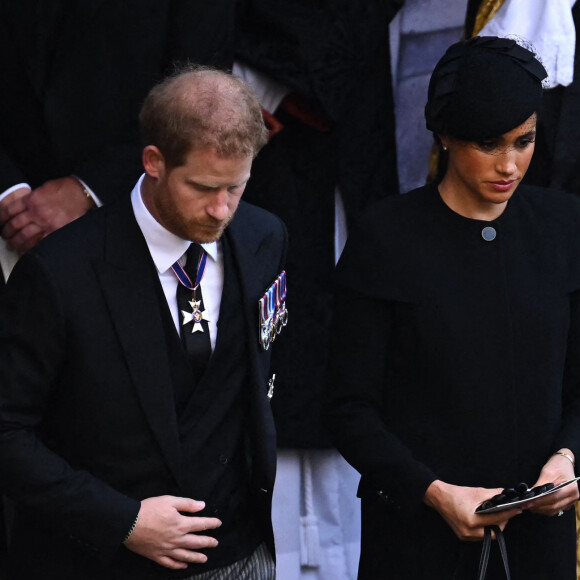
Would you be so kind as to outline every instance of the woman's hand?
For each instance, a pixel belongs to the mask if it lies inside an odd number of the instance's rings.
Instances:
[[[579,498],[578,484],[571,484],[558,491],[523,505],[522,508],[531,512],[549,516],[558,515],[560,511],[565,511],[574,507]],[[556,454],[551,456],[542,469],[538,479],[534,486],[542,485],[551,482],[558,485],[575,477],[573,462],[565,456]],[[573,453],[568,449],[562,449],[558,452],[564,453],[574,459]]]
[[[494,489],[467,487],[448,484],[437,479],[428,488],[424,497],[424,502],[438,512],[452,529],[458,538],[463,541],[475,541],[483,539],[485,526],[496,525],[503,531],[510,519],[523,512],[519,507],[513,509],[487,514],[476,514],[475,510],[480,504],[501,492],[502,488]]]

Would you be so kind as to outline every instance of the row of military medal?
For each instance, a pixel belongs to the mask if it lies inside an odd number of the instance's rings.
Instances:
[[[264,350],[268,350],[270,345],[281,331],[283,327],[287,325],[288,317],[288,312],[286,308],[286,272],[282,271],[271,286],[267,290],[264,295],[259,301],[259,340]]]

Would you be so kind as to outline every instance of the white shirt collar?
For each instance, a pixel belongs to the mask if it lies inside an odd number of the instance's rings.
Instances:
[[[144,204],[141,193],[141,187],[145,174],[143,174],[133,189],[131,196],[131,200],[136,220],[144,236],[153,260],[157,269],[160,274],[167,271],[174,263],[180,259],[187,250],[191,242],[183,239],[170,232],[155,219]],[[201,245],[212,260],[217,261],[218,257],[217,241]]]

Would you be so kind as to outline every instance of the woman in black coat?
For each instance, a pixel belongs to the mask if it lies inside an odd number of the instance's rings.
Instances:
[[[504,532],[513,580],[575,580],[576,538],[573,506],[579,497],[577,483],[515,508],[483,515],[474,513],[479,505],[504,489],[526,481],[530,487],[550,483],[558,484],[574,478],[575,458],[580,451],[580,200],[551,190],[519,186],[533,154],[537,110],[546,73],[533,54],[510,39],[478,38],[451,46],[432,74],[425,119],[449,158],[442,182],[378,202],[364,214],[350,237],[338,268],[335,322],[328,391],[328,417],[337,447],[362,476],[359,494],[362,499],[362,548],[359,579],[476,579],[484,527],[497,524]],[[488,578],[505,578],[498,552],[493,545]]]

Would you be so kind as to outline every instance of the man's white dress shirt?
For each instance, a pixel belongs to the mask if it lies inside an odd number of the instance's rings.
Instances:
[[[157,270],[164,293],[177,331],[181,333],[181,317],[177,302],[177,286],[179,282],[171,267],[178,259],[183,266],[185,259],[185,253],[189,247],[191,242],[183,239],[170,232],[155,219],[144,204],[141,194],[141,186],[144,176],[143,174],[131,193],[131,199],[136,220],[142,232]],[[201,287],[205,309],[208,315],[208,322],[212,351],[214,350],[217,336],[217,325],[223,289],[224,271],[222,245],[220,241],[201,245],[208,255],[205,271],[201,283]]]

